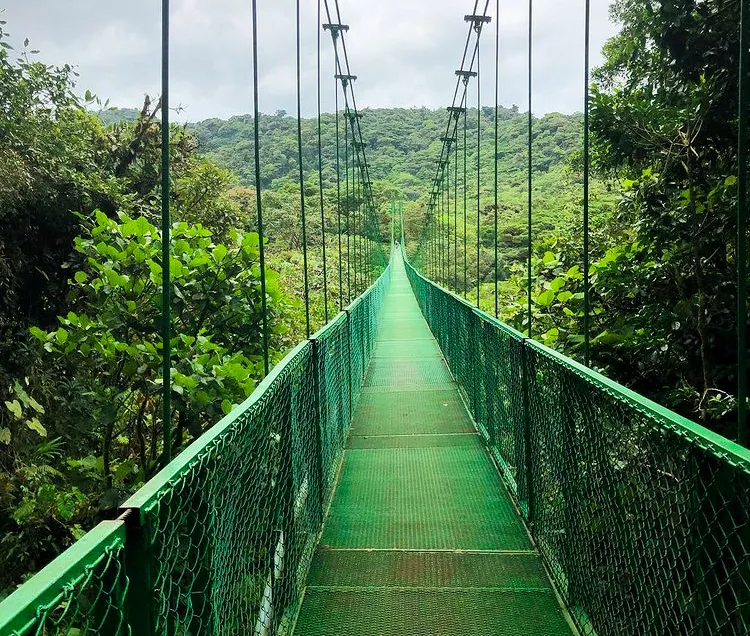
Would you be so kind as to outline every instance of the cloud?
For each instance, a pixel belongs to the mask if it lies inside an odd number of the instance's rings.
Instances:
[[[473,9],[472,0],[377,0],[339,0],[342,20],[352,27],[345,39],[353,73],[357,75],[356,90],[358,107],[425,106],[435,108],[449,104],[468,28],[462,17]],[[144,94],[159,94],[160,32],[159,3],[154,0],[131,0],[127,5],[103,3],[99,0],[12,0],[4,13],[14,46],[19,47],[27,36],[46,63],[76,65],[80,92],[88,89],[120,106],[139,106]],[[252,64],[250,0],[171,0],[171,104],[184,106],[181,119],[194,120],[251,112],[252,108]],[[583,0],[534,0],[533,103],[534,112],[581,110],[583,95]],[[260,110],[296,112],[296,49],[295,2],[291,0],[258,0],[260,87]],[[527,106],[527,4],[518,0],[500,0],[500,103]],[[302,32],[302,112],[309,116],[316,111],[317,0],[301,0]],[[492,104],[494,91],[494,50],[495,18],[482,36],[482,103]],[[592,65],[598,63],[601,45],[616,29],[608,20],[606,2],[592,2]],[[333,110],[333,55],[328,32],[322,34],[322,110]]]

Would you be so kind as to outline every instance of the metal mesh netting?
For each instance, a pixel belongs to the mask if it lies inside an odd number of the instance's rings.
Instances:
[[[380,318],[374,351],[354,416],[343,464],[310,574],[294,635],[303,636],[422,634],[432,636],[534,634],[556,636],[570,632],[565,614],[557,602],[537,551],[533,549],[518,514],[477,432],[414,297],[401,261],[396,261]]]
[[[153,600],[154,634],[200,634],[273,633],[287,619],[286,610],[295,604],[315,542],[321,513],[321,478],[315,427],[317,409],[312,346],[306,341],[289,355],[258,398],[248,408],[242,409],[222,435],[210,441],[180,475],[171,479],[143,509],[153,588],[159,591]]]
[[[47,580],[39,574],[0,605],[0,633],[24,635],[140,634],[179,635],[279,634],[291,629],[335,479],[356,401],[373,348],[376,319],[391,272],[389,267],[361,298],[310,339],[297,346],[264,380],[251,397],[194,443],[123,505],[124,515],[116,524],[119,532],[89,548],[100,527],[88,534],[51,564]],[[74,575],[61,575],[60,564],[75,558]]]
[[[329,499],[334,485],[338,466],[338,460],[343,450],[352,413],[351,395],[352,391],[351,367],[348,363],[350,356],[350,344],[347,314],[342,313],[336,318],[314,338],[318,349],[319,404],[321,409],[321,423],[322,463],[324,475],[324,502]]]
[[[58,558],[38,574],[36,589],[20,589],[5,602],[0,613],[0,633],[9,636],[45,636],[49,635],[92,636],[100,634],[126,635],[131,633],[125,619],[125,606],[128,590],[128,581],[124,565],[124,524],[118,521],[102,523],[89,533],[84,539]]]
[[[587,373],[531,341],[525,347],[531,426],[532,519],[536,538],[584,632],[618,634],[749,634],[750,628],[750,462],[667,416],[662,419],[643,401],[627,395],[611,385],[594,383]]]
[[[519,505],[567,607],[583,633],[617,635],[712,634],[750,634],[750,452],[666,410],[516,332],[425,279],[407,264],[408,275],[421,307],[485,439]]]
[[[273,634],[290,629],[300,599],[349,426],[351,410],[356,403],[371,351],[377,311],[389,273],[388,269],[375,285],[312,339],[299,345],[270,375],[256,394],[233,414],[231,423],[207,442],[177,475],[170,475],[141,510],[147,530],[145,538],[151,557],[152,589],[159,590],[153,601],[153,634]]]

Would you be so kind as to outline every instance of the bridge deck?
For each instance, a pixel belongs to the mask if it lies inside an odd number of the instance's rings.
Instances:
[[[355,416],[340,478],[311,571],[295,631],[296,636],[388,636],[527,635],[557,636],[571,632],[543,569],[494,466],[472,424],[435,341],[411,291],[401,259],[395,259],[391,285],[386,296],[375,349]]]

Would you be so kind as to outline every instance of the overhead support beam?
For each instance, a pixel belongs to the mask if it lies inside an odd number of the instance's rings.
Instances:
[[[483,25],[491,22],[491,16],[483,15],[465,15],[463,19],[467,22],[471,22],[475,31],[480,32]]]
[[[464,84],[467,84],[470,79],[477,76],[477,72],[473,71],[465,70],[456,70],[455,75],[459,77],[463,80]]]
[[[322,25],[324,30],[330,30],[334,36],[341,32],[345,32],[349,30],[349,25],[343,24],[333,24],[325,23]]]
[[[454,118],[458,119],[458,117],[462,114],[466,112],[466,108],[465,107],[455,106],[449,106],[451,107],[447,107],[448,112],[452,114]]]
[[[336,74],[333,76],[337,79],[341,80],[343,88],[346,88],[349,83],[354,81],[357,79],[357,75],[342,74]]]

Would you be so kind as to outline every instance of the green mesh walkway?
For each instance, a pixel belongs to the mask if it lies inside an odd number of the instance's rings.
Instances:
[[[395,259],[391,285],[385,297],[376,343],[354,419],[341,473],[312,566],[295,631],[296,636],[390,636],[527,635],[554,636],[571,633],[539,558],[474,427],[414,297],[400,259]]]

